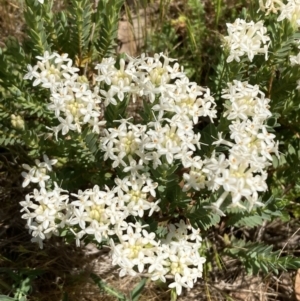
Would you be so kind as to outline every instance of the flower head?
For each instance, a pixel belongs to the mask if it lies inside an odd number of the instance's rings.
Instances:
[[[264,28],[262,20],[256,23],[252,21],[247,23],[245,20],[237,18],[233,24],[226,23],[227,27],[228,35],[224,37],[224,42],[223,46],[229,50],[229,55],[226,61],[231,62],[234,60],[238,62],[243,55],[247,55],[249,60],[252,61],[255,55],[260,54],[265,54],[266,61],[268,57],[268,46],[267,42],[271,40],[267,34],[266,36],[267,30],[265,26]]]

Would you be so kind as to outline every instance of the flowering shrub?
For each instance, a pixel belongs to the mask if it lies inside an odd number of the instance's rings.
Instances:
[[[15,133],[23,133],[22,141],[30,150],[29,157],[36,165],[23,163],[23,187],[31,190],[20,203],[22,215],[33,241],[42,248],[53,235],[60,236],[67,242],[74,241],[78,247],[92,241],[99,247],[109,245],[112,263],[120,268],[119,276],[140,274],[154,281],[168,282],[168,287],[180,295],[183,288],[191,288],[202,275],[209,256],[202,243],[208,230],[222,221],[227,226],[254,226],[282,215],[281,209],[268,193],[268,170],[280,156],[275,129],[277,115],[272,114],[272,88],[275,70],[284,57],[294,69],[299,63],[299,57],[291,54],[292,47],[297,48],[299,36],[294,36],[295,24],[286,25],[292,37],[286,39],[289,47],[285,54],[276,43],[276,34],[282,34],[283,28],[272,28],[267,20],[249,21],[239,18],[227,24],[228,36],[224,37],[218,51],[224,50],[210,88],[191,81],[178,61],[162,53],[151,56],[144,54],[135,58],[128,56],[115,56],[112,51],[113,41],[109,32],[115,32],[120,3],[115,0],[113,12],[110,4],[100,1],[99,8],[93,11],[89,1],[74,1],[72,9],[76,10],[79,21],[66,32],[66,24],[72,24],[72,19],[65,21],[64,16],[60,17],[57,35],[47,35],[47,30],[54,30],[55,20],[47,1],[28,3],[27,20],[34,13],[49,17],[47,27],[38,18],[30,33],[35,44],[33,55],[37,61],[27,63],[27,74],[22,74],[23,80],[19,90],[14,92],[20,99],[24,111],[28,110],[39,121],[32,124],[18,110],[8,117]],[[297,19],[299,5],[293,0],[284,5],[279,1],[258,1],[264,18],[281,11],[277,21]],[[253,255],[241,255],[250,272],[285,267],[279,258],[274,264]],[[63,44],[62,36],[69,35],[71,43],[76,43],[78,31],[82,35],[76,48]],[[100,40],[92,34],[101,24],[104,28]],[[296,73],[292,81],[294,92],[300,72]],[[286,261],[299,265],[292,257],[286,256]],[[142,110],[132,109],[135,104],[142,104]],[[263,253],[270,249],[259,246]],[[80,55],[73,50],[80,48]],[[43,161],[36,159],[43,154]],[[49,45],[63,45],[61,48]],[[233,256],[230,249],[226,253]]]
[[[70,196],[54,182],[54,190],[45,190],[45,183],[49,178],[45,171],[51,171],[53,163],[44,155],[45,163],[36,162],[37,168],[24,166],[29,172],[21,174],[26,178],[22,186],[37,182],[41,188],[26,196],[26,201],[21,202],[23,214],[34,240],[43,246],[43,241],[67,227],[74,236],[78,247],[86,235],[90,235],[99,243],[110,240],[112,261],[121,267],[120,276],[147,272],[152,279],[166,281],[165,276],[173,277],[175,281],[170,284],[180,294],[183,286],[192,288],[197,278],[202,276],[204,258],[197,253],[202,243],[199,231],[181,220],[179,224],[169,224],[164,237],[158,240],[155,233],[143,229],[149,225],[140,222],[151,216],[163,217],[159,203],[164,203],[163,207],[170,206],[174,200],[161,199],[156,175],[162,166],[166,168],[184,169],[181,181],[184,198],[192,200],[193,191],[218,191],[219,198],[209,206],[220,215],[224,215],[220,208],[227,197],[232,201],[230,206],[250,210],[263,204],[258,201],[259,192],[267,190],[265,170],[272,160],[271,153],[277,151],[277,145],[274,140],[275,135],[269,133],[264,123],[271,114],[268,108],[268,101],[258,87],[236,81],[223,91],[223,98],[229,100],[224,116],[231,122],[229,129],[231,141],[225,140],[220,132],[214,145],[226,145],[230,151],[227,159],[223,153],[201,156],[196,155],[201,146],[201,132],[195,132],[194,126],[200,119],[207,116],[211,122],[216,116],[215,102],[208,89],[189,81],[178,64],[163,54],[157,54],[153,57],[129,58],[127,66],[122,58],[117,69],[114,58],[105,59],[96,65],[95,86],[91,90],[86,78],[79,76],[78,69],[72,66],[72,61],[65,55],[45,53],[43,57],[38,56],[39,63],[33,67],[29,65],[25,79],[34,80],[33,84],[49,89],[51,94],[48,106],[60,123],[52,129],[57,140],[59,131],[65,136],[70,130],[80,132],[85,123],[89,125],[92,132],[99,134],[100,146],[104,160],[123,175],[115,178],[113,187],[106,186],[102,191],[98,185]],[[134,102],[141,98],[149,108],[149,122],[132,123],[131,118],[108,121],[119,126],[106,128],[105,111],[101,112],[101,104],[111,108],[122,102]],[[114,236],[118,236],[118,245],[114,241]],[[133,216],[139,221],[131,222]]]

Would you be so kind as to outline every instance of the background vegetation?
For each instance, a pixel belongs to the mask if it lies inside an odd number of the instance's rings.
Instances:
[[[45,124],[52,125],[53,119],[44,101],[49,95],[45,90],[31,87],[31,83],[22,80],[27,65],[34,62],[34,58],[50,48],[69,53],[76,65],[88,76],[92,61],[100,59],[117,51],[117,22],[123,15],[131,22],[136,14],[145,18],[146,29],[141,43],[135,54],[165,52],[185,66],[190,79],[210,88],[220,108],[222,104],[220,92],[227,82],[239,75],[239,80],[247,80],[252,84],[259,84],[268,97],[272,99],[271,108],[274,117],[269,120],[280,143],[280,159],[275,159],[269,171],[269,190],[263,199],[268,203],[265,208],[250,214],[234,214],[229,218],[222,219],[209,228],[213,221],[208,221],[205,245],[208,264],[205,266],[204,277],[193,291],[179,299],[210,300],[292,300],[297,297],[293,290],[296,274],[295,269],[299,267],[299,244],[300,188],[299,173],[300,161],[299,117],[300,103],[299,94],[295,89],[295,83],[300,77],[300,72],[295,68],[290,72],[286,72],[285,66],[288,62],[288,55],[298,52],[292,41],[300,38],[300,33],[294,34],[286,22],[282,36],[286,42],[272,40],[273,45],[279,45],[271,63],[274,68],[255,69],[257,65],[244,62],[228,66],[221,52],[222,35],[226,33],[226,23],[232,22],[238,17],[251,18],[257,22],[261,16],[248,0],[207,1],[191,0],[173,1],[161,0],[157,2],[143,1],[125,4],[120,0],[99,1],[97,10],[94,2],[87,0],[56,1],[52,8],[46,0],[44,6],[34,5],[35,0],[17,1],[0,1],[0,29],[2,33],[0,48],[0,222],[0,300],[103,300],[127,298],[134,300],[132,293],[140,280],[133,279],[120,281],[107,262],[106,249],[80,248],[66,244],[60,238],[52,239],[42,251],[30,241],[30,237],[19,214],[19,203],[29,191],[21,188],[22,163],[32,164],[33,160],[45,153],[50,157],[58,157],[60,173],[56,180],[63,183],[66,189],[82,189],[96,183],[101,183],[104,173],[93,167],[99,161],[96,138],[86,132],[82,135],[74,134],[57,147],[53,137],[42,135]],[[163,284],[147,285],[140,300],[168,300],[169,296]],[[118,287],[122,294],[111,297],[108,286],[97,279],[90,277],[92,273],[97,274],[113,287]],[[25,128],[12,125],[12,115],[23,117]],[[269,30],[277,31],[275,18],[267,25]],[[148,12],[155,6],[154,13]]]

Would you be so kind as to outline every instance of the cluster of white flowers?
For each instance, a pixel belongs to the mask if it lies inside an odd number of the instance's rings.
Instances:
[[[237,18],[233,24],[226,23],[227,27],[228,35],[224,37],[224,42],[223,47],[227,48],[229,52],[229,55],[226,62],[231,62],[234,60],[238,62],[240,61],[240,57],[246,54],[251,62],[256,54],[264,54],[267,61],[268,57],[268,51],[269,43],[266,43],[271,40],[267,34],[267,28],[263,26],[263,22],[261,21],[255,23],[252,21],[247,23],[245,20]]]
[[[288,0],[286,4],[281,5],[280,11],[282,11],[277,19],[277,21],[281,21],[285,19],[289,20],[293,26],[298,27],[300,26],[300,0]]]
[[[89,89],[89,83],[86,77],[78,74],[79,69],[72,66],[73,62],[69,59],[67,54],[60,55],[56,53],[49,54],[46,50],[44,56],[37,56],[38,62],[33,68],[30,64],[27,67],[29,72],[23,78],[33,80],[33,86],[39,85],[50,90],[51,94],[50,99],[51,103],[47,105],[49,110],[53,111],[60,124],[52,129],[57,137],[58,132],[62,131],[63,136],[71,130],[80,132],[83,124],[89,124],[93,127],[93,131],[99,133],[99,127],[105,124],[105,121],[98,121],[101,113],[100,106],[101,100],[99,94],[99,90],[96,86],[93,91]]]
[[[59,235],[59,229],[64,227],[70,211],[68,210],[68,198],[69,200],[68,192],[63,190],[55,183],[55,189],[48,191],[43,187],[40,190],[34,189],[32,194],[26,194],[25,201],[19,202],[22,207],[21,212],[24,212],[22,218],[27,220],[27,226],[33,238],[32,239],[33,242],[38,242],[40,247],[43,248],[43,240],[48,239],[53,235]]]
[[[45,186],[45,181],[47,181],[50,177],[51,176],[47,175],[47,171],[52,171],[52,165],[56,164],[58,160],[54,159],[50,160],[49,159],[47,155],[43,155],[44,162],[40,162],[37,158],[35,161],[36,166],[32,167],[31,167],[27,164],[23,164],[22,167],[29,172],[22,172],[22,176],[25,178],[22,184],[22,187],[27,187],[30,182],[34,183],[38,183],[40,187],[44,188]]]
[[[196,156],[189,161],[191,165],[189,172],[183,175],[185,183],[183,187],[183,191],[187,191],[193,189],[198,191],[205,188],[212,191],[218,191],[221,187],[223,191],[218,200],[209,207],[219,214],[224,215],[223,211],[220,208],[227,197],[231,197],[231,207],[237,206],[241,208],[250,210],[255,206],[259,206],[263,205],[259,200],[259,193],[267,190],[267,186],[266,181],[267,177],[266,168],[272,163],[272,158],[271,153],[275,153],[278,157],[278,143],[274,142],[275,135],[268,132],[264,121],[271,116],[268,104],[270,100],[266,98],[257,85],[253,86],[245,82],[234,81],[233,84],[228,84],[228,88],[223,91],[223,98],[227,100],[226,107],[227,109],[223,116],[232,122],[229,128],[231,142],[222,138],[222,133],[219,133],[218,140],[212,143],[216,145],[223,145],[228,147],[228,157],[223,153],[217,155],[214,151],[211,157],[203,160]]]
[[[97,185],[90,189],[69,195],[68,191],[62,189],[55,183],[55,189],[48,191],[43,187],[39,190],[34,189],[33,193],[27,194],[25,200],[20,203],[22,207],[22,218],[27,220],[27,226],[34,242],[38,242],[42,249],[44,239],[48,239],[53,235],[59,235],[60,231],[68,227],[75,237],[77,246],[80,246],[80,242],[87,235],[93,236],[98,243],[110,239],[112,261],[114,265],[117,264],[121,267],[120,276],[130,275],[134,276],[138,273],[143,273],[154,281],[158,279],[165,282],[167,278],[175,278],[169,286],[171,288],[175,287],[177,294],[181,294],[182,287],[192,288],[197,279],[202,276],[203,264],[206,258],[200,257],[199,252],[201,245],[201,238],[199,231],[181,221],[177,225],[169,224],[167,237],[159,241],[155,239],[155,233],[149,233],[144,229],[147,225],[127,223],[125,219],[130,215],[143,217],[145,211],[149,211],[147,216],[151,216],[154,211],[160,211],[158,204],[160,200],[149,202],[147,194],[155,197],[156,184],[149,179],[135,179],[126,178],[122,181],[116,178],[117,186],[111,190],[107,187],[105,191],[101,191]],[[117,235],[120,242],[116,245],[111,237]],[[35,183],[35,179],[30,178]]]
[[[93,189],[88,189],[84,191],[79,191],[78,194],[70,194],[77,199],[70,202],[70,207],[71,215],[67,223],[80,231],[76,233],[77,245],[80,245],[80,239],[87,235],[93,235],[96,241],[100,243],[105,239],[112,235],[119,234],[121,228],[126,224],[125,220],[129,215],[143,217],[147,210],[147,216],[151,216],[155,212],[160,210],[158,204],[161,200],[153,201],[149,201],[151,197],[155,198],[155,188],[158,183],[152,183],[151,179],[131,179],[126,177],[122,180],[117,178],[115,181],[117,186],[110,190],[107,186],[105,191],[100,190],[96,184]]]
[[[199,255],[199,251],[201,244],[201,238],[199,235],[199,231],[187,225],[181,219],[180,223],[168,225],[169,232],[166,238],[158,242],[155,239],[155,233],[148,233],[141,224],[137,223],[133,224],[128,224],[123,227],[124,231],[121,235],[119,233],[120,244],[115,245],[114,240],[110,240],[112,259],[113,264],[121,266],[120,276],[129,275],[135,276],[138,272],[142,274],[147,266],[147,273],[153,281],[160,279],[161,281],[166,282],[166,278],[174,278],[174,282],[169,284],[169,288],[176,288],[177,295],[181,295],[182,287],[189,288],[193,288],[194,284],[197,280],[197,278],[202,276],[203,266],[205,259]]]
[[[141,56],[135,59],[128,57],[129,63],[121,59],[117,69],[115,59],[108,58],[96,65],[95,87],[92,92],[86,79],[78,75],[78,68],[74,68],[71,61],[66,55],[50,54],[46,52],[43,57],[36,57],[39,61],[35,67],[28,66],[29,72],[25,75],[25,79],[34,79],[33,86],[40,84],[51,91],[49,109],[53,111],[60,124],[54,130],[56,136],[61,129],[63,136],[70,130],[79,131],[84,124],[92,124],[92,131],[100,134],[101,148],[104,153],[104,160],[112,160],[112,168],[121,168],[126,177],[114,179],[116,186],[102,191],[98,186],[73,194],[60,196],[58,187],[48,193],[44,188],[47,175],[43,174],[44,178],[35,179],[36,170],[26,166],[30,173],[24,175],[26,183],[40,183],[44,190],[39,194],[35,191],[27,196],[28,202],[21,202],[31,234],[42,245],[44,239],[58,233],[60,228],[68,227],[75,237],[77,246],[88,234],[100,243],[114,236],[119,237],[120,243],[115,246],[111,239],[113,262],[121,267],[120,275],[140,273],[147,269],[150,277],[154,280],[159,278],[165,281],[165,277],[175,278],[175,282],[170,284],[180,295],[182,287],[192,287],[197,278],[202,276],[202,265],[205,260],[199,256],[200,240],[199,231],[181,222],[178,226],[168,225],[169,233],[165,240],[155,241],[155,233],[149,233],[139,224],[127,224],[127,219],[131,216],[140,218],[147,217],[160,210],[160,200],[156,196],[157,183],[152,180],[151,175],[147,170],[150,163],[154,169],[163,164],[172,165],[179,162],[186,168],[192,167],[194,151],[200,148],[200,134],[195,133],[193,127],[201,117],[208,117],[212,120],[216,115],[215,102],[209,90],[189,81],[179,64],[169,65],[174,61],[162,54],[157,54],[152,57]],[[113,120],[121,124],[116,128],[99,129],[106,121],[99,121],[102,115],[100,106],[116,105],[125,100],[135,102],[137,98],[141,98],[152,106],[153,120],[146,125],[130,123],[130,119]]]
[[[105,125],[106,121],[99,121],[101,114],[100,104],[103,103],[106,107],[110,104],[116,105],[118,101],[123,101],[125,97],[130,97],[134,103],[137,97],[142,97],[152,103],[158,97],[160,102],[152,107],[153,112],[158,112],[158,122],[164,122],[163,115],[167,113],[175,115],[171,121],[165,120],[175,126],[191,128],[200,116],[207,116],[212,119],[216,117],[216,113],[214,99],[210,95],[209,89],[200,87],[190,81],[181,70],[177,62],[171,67],[170,62],[175,61],[162,54],[156,54],[153,58],[143,55],[139,58],[135,59],[129,57],[130,61],[125,68],[125,61],[121,58],[119,70],[115,66],[116,62],[113,58],[103,59],[102,63],[97,65],[98,74],[95,79],[101,86],[104,82],[110,87],[105,90],[95,86],[92,92],[86,77],[78,75],[79,69],[72,66],[72,61],[67,54],[60,55],[56,53],[50,54],[46,51],[43,57],[37,56],[39,62],[34,67],[28,65],[28,72],[23,78],[33,80],[33,86],[40,85],[51,90],[50,103],[47,107],[53,111],[60,124],[52,129],[56,135],[61,131],[64,136],[71,130],[80,132],[83,124],[89,124],[93,126],[93,132],[100,133],[100,127]]]
[[[125,91],[133,102],[137,96],[142,97],[152,104],[156,99],[160,100],[151,107],[155,120],[145,125],[131,123],[127,120],[121,120],[118,128],[109,128],[104,131],[105,136],[102,140],[102,149],[105,153],[104,159],[113,159],[112,167],[123,166],[125,171],[130,171],[133,177],[139,177],[139,171],[143,171],[143,167],[151,162],[154,169],[165,161],[171,165],[176,159],[182,161],[184,167],[189,167],[187,163],[196,147],[200,148],[200,134],[195,134],[193,130],[194,123],[202,116],[207,116],[211,119],[216,117],[215,103],[208,88],[203,88],[189,81],[176,62],[172,68],[169,64],[172,60],[161,54],[156,54],[153,58],[143,56],[139,59],[131,59],[125,69],[125,62],[121,60],[119,70],[115,68],[115,63],[114,59],[108,59],[97,65],[98,73],[97,81],[104,81],[110,86],[108,91],[101,90],[101,94],[105,97],[105,101],[116,104],[115,96],[118,96],[119,101],[123,101]]]
[[[277,19],[277,21],[282,21],[286,19],[290,21],[292,25],[296,28],[300,26],[300,0],[287,0],[286,4],[281,0],[259,0],[259,2],[260,10],[267,13],[265,14],[267,15],[271,13],[278,14],[279,11],[281,13],[280,14]]]
[[[121,267],[120,276],[146,273],[152,280],[174,278],[174,282],[169,285],[180,294],[183,287],[192,288],[197,278],[202,276],[202,267],[205,260],[198,254],[201,243],[200,231],[182,222],[169,225],[166,238],[157,239],[155,233],[146,231],[147,225],[127,222],[147,218],[160,211],[160,200],[157,196],[158,183],[151,178],[151,172],[161,167],[167,168],[178,164],[184,169],[182,187],[183,193],[192,190],[199,191],[203,189],[216,192],[220,189],[224,192],[211,207],[222,216],[220,207],[226,198],[232,197],[232,206],[239,206],[249,210],[255,205],[259,205],[258,192],[267,190],[265,169],[272,159],[270,153],[278,151],[273,135],[268,133],[264,123],[270,115],[268,101],[257,87],[235,81],[224,93],[223,98],[228,100],[226,116],[230,121],[230,141],[223,140],[221,132],[215,144],[229,147],[228,155],[213,153],[211,157],[202,158],[194,153],[200,149],[201,135],[193,130],[201,117],[207,117],[212,121],[216,116],[216,105],[209,89],[201,87],[189,80],[178,63],[162,54],[157,54],[152,57],[128,58],[128,64],[122,58],[117,69],[117,62],[112,58],[107,58],[95,67],[97,74],[92,89],[84,76],[80,76],[67,55],[51,54],[45,52],[35,67],[29,66],[25,79],[34,79],[33,85],[38,85],[50,89],[51,94],[49,107],[60,123],[54,130],[56,137],[60,130],[64,136],[69,130],[80,131],[85,124],[91,126],[93,132],[99,133],[104,160],[110,160],[112,168],[123,173],[124,177],[115,179],[115,186],[101,190],[98,186],[71,194],[55,185],[55,189],[47,192],[45,182],[50,178],[47,172],[56,161],[44,156],[44,162],[36,161],[36,167],[23,166],[28,172],[21,173],[25,179],[23,183],[24,187],[31,183],[40,183],[40,192],[36,189],[21,202],[23,215],[33,239],[43,246],[43,240],[57,234],[65,228],[75,236],[77,246],[87,236],[93,237],[98,243],[110,241],[113,262]],[[129,119],[113,120],[118,126],[101,129],[105,124],[101,107],[113,106],[123,101],[134,102],[139,98],[147,102],[151,110],[152,120],[146,124],[135,124]],[[268,42],[263,24],[248,25],[240,19],[239,25],[249,37],[244,42],[250,46],[249,58],[262,51],[259,44]],[[113,241],[113,237],[118,237],[119,242]],[[246,199],[248,206],[243,205]]]
[[[105,82],[109,87],[108,91],[101,90],[101,94],[105,97],[105,102],[116,104],[118,100],[114,99],[117,95],[119,101],[123,101],[125,92],[135,103],[136,97],[142,97],[152,103],[158,98],[160,102],[153,106],[152,110],[159,113],[158,118],[159,122],[165,113],[172,113],[178,116],[176,120],[181,116],[186,116],[196,124],[200,116],[208,116],[215,119],[216,113],[214,99],[210,95],[210,90],[199,86],[195,83],[189,81],[179,64],[175,62],[172,67],[169,63],[174,61],[161,53],[150,57],[143,55],[139,58],[134,58],[129,57],[129,63],[125,67],[125,61],[121,58],[119,70],[115,66],[116,62],[113,58],[105,59],[95,67],[98,71],[98,76],[95,78],[96,82]]]
[[[40,187],[40,191],[34,189],[33,193],[26,195],[26,200],[20,203],[26,213],[22,217],[27,220],[28,227],[31,231],[33,226],[39,225],[39,245],[43,245],[42,240],[50,237],[52,232],[58,233],[57,229],[62,228],[66,225],[79,230],[78,234],[71,230],[76,237],[76,242],[79,247],[80,241],[85,235],[93,235],[96,241],[100,243],[110,235],[115,235],[122,224],[129,215],[143,217],[146,210],[148,217],[161,209],[158,205],[160,200],[153,201],[156,196],[156,190],[157,184],[144,174],[137,179],[130,177],[126,177],[122,180],[118,178],[115,180],[116,186],[111,191],[108,187],[102,192],[97,185],[90,189],[83,191],[79,190],[77,194],[71,193],[72,200],[69,199],[69,194],[65,194],[61,196],[61,192],[68,193],[68,191],[63,190],[55,183],[55,190],[46,190],[45,183],[51,177],[46,174],[46,167],[50,171],[57,160],[50,160],[44,155],[45,162],[36,161],[37,167],[31,167],[25,163],[23,166],[28,172],[22,172],[24,178],[23,187],[27,186],[30,183],[38,183]],[[36,233],[31,234],[36,238]],[[54,223],[59,220],[58,225]],[[30,200],[35,199],[35,203]]]
[[[271,153],[275,153],[278,157],[278,143],[274,142],[275,135],[268,132],[265,122],[271,115],[268,103],[271,101],[265,97],[264,93],[260,91],[257,85],[253,86],[245,82],[235,81],[231,84],[228,84],[228,89],[223,90],[223,98],[227,100],[226,107],[227,109],[224,115],[232,123],[229,127],[231,141],[223,139],[221,132],[218,141],[213,143],[217,145],[224,145],[229,147],[229,155],[227,159],[222,153],[219,158],[207,160],[206,165],[215,170],[214,178],[214,182],[223,187],[224,192],[213,206],[218,210],[220,206],[228,195],[231,194],[232,200],[232,206],[238,206],[245,209],[246,204],[242,204],[245,198],[248,204],[246,209],[252,209],[253,206],[259,206],[264,204],[259,202],[259,192],[267,191],[267,186],[266,181],[267,177],[266,168],[271,164],[272,160]]]

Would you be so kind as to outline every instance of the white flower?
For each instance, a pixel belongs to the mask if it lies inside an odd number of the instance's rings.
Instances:
[[[44,162],[40,162],[39,160],[35,160],[36,165],[35,167],[31,167],[27,164],[23,164],[22,167],[27,170],[29,171],[27,172],[23,172],[21,173],[24,178],[25,178],[22,184],[22,187],[26,187],[30,182],[34,183],[38,183],[40,187],[45,187],[45,182],[49,180],[50,176],[46,175],[47,170],[49,171],[53,170],[51,165],[53,165],[58,161],[54,159],[50,160],[49,160],[48,156],[44,154],[43,157],[44,158]]]
[[[22,78],[32,80],[33,78],[34,76],[35,78],[37,68],[39,67],[37,66],[32,67],[31,65],[27,65],[28,73],[24,75],[24,77]]]
[[[52,171],[52,165],[55,165],[56,164],[58,160],[56,159],[52,159],[50,160],[47,155],[44,154],[43,156],[44,162],[39,163],[38,166],[39,167],[43,168],[46,167],[48,171]]]
[[[281,21],[285,19],[287,19],[291,22],[294,27],[299,27],[300,25],[300,0],[288,0],[286,4],[281,6],[280,10],[281,10],[280,16],[277,19],[277,21]]]
[[[70,225],[77,225],[77,224],[84,230],[86,227],[86,222],[92,221],[91,220],[91,219],[86,211],[84,206],[80,206],[79,208],[74,208],[73,214],[75,215],[69,220]]]
[[[64,119],[60,117],[58,117],[58,120],[62,123],[59,126],[59,127],[62,131],[62,135],[66,135],[69,131],[70,130],[76,130],[76,126],[77,125],[73,124],[73,116],[71,115],[69,115],[65,118],[67,119]]]
[[[29,185],[29,183],[35,181],[35,177],[34,177],[36,170],[36,168],[32,168],[28,173],[24,172],[21,173],[21,174],[24,178],[24,180],[22,184],[22,186],[23,188]]]
[[[141,274],[144,270],[145,266],[151,262],[154,255],[155,246],[151,245],[151,242],[158,244],[154,241],[155,235],[154,233],[149,233],[143,229],[142,233],[140,229],[148,225],[143,225],[143,226],[138,223],[127,226],[127,234],[120,235],[120,239],[121,243],[116,246],[111,239],[111,254],[113,262],[113,265],[117,264],[121,267],[120,276],[125,276],[126,274],[133,275],[137,274],[134,269],[135,266]]]
[[[246,21],[238,18],[233,24],[227,23],[228,36],[224,36],[224,42],[223,46],[228,48],[229,52],[229,55],[226,61],[229,63],[234,60],[238,62],[240,61],[240,57],[247,54],[250,61],[252,61],[254,56],[261,53],[265,54],[266,61],[268,57],[268,47],[267,43],[271,39],[266,35],[267,29],[263,25],[262,21],[255,23],[252,21],[247,23]]]
[[[85,229],[85,231],[87,234],[94,235],[97,242],[100,243],[102,242],[103,237],[107,238],[109,224],[101,225],[95,220],[93,220],[90,225],[90,226]]]
[[[298,65],[300,65],[300,53],[298,53],[297,56],[291,56],[289,57],[290,59],[291,66]]]
[[[182,291],[183,281],[182,283],[182,278],[180,274],[176,273],[175,275],[175,279],[173,280],[176,280],[167,287],[172,288],[176,288],[176,291],[177,295],[180,295]]]

